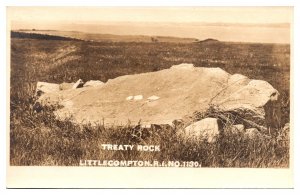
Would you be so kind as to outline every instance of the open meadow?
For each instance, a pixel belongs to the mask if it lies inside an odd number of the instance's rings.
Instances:
[[[101,42],[63,39],[45,37],[33,38],[14,36],[11,40],[10,107],[10,164],[20,166],[39,165],[78,166],[81,159],[131,160],[184,161],[198,161],[202,167],[289,167],[290,144],[289,129],[283,125],[290,122],[290,45],[282,44],[238,43],[213,41],[184,43],[152,41],[146,42],[113,42],[105,41]],[[34,111],[33,106],[36,100],[34,95],[37,81],[41,81],[53,83],[72,82],[81,79],[85,81],[92,80],[99,80],[104,81],[124,75],[158,71],[181,63],[191,63],[196,66],[211,67],[219,67],[232,74],[237,73],[245,75],[252,79],[260,79],[269,82],[280,94],[280,104],[282,116],[282,128],[278,129],[279,136],[275,138],[250,140],[239,134],[230,134],[220,137],[216,143],[198,142],[189,142],[176,133],[180,127],[168,127],[147,129],[128,127],[110,129],[99,125],[95,127],[87,125],[80,127],[68,121],[60,121],[56,120],[51,107],[39,113]],[[148,153],[136,151],[103,151],[100,147],[100,143],[161,145],[161,152]],[[200,115],[211,116],[216,114],[212,111]]]

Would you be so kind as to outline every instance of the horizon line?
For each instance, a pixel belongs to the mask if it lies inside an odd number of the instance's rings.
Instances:
[[[183,39],[193,39],[197,40],[195,43],[211,39],[217,40],[218,42],[229,43],[236,43],[255,44],[272,44],[289,45],[292,43],[290,42],[265,42],[239,41],[233,41],[221,40],[213,37],[209,37],[202,39],[201,39],[194,37],[190,37],[172,36],[154,35],[142,35],[144,34],[135,35],[131,34],[133,35],[128,34],[124,35],[118,34],[100,33],[89,33],[81,31],[77,31],[61,30],[42,29],[34,29],[37,32],[31,32],[29,33],[38,34],[43,34],[38,32],[39,31],[52,31],[71,32],[81,33],[92,34],[104,35],[123,36],[137,36],[156,37],[165,37]],[[11,29],[10,31],[33,31],[34,30],[33,29],[18,29],[16,30]],[[73,38],[71,37],[60,35],[49,35],[52,36],[60,36],[62,37]],[[84,39],[81,41],[91,41],[89,40],[84,40]],[[102,41],[94,41],[97,42],[104,42]],[[121,41],[116,41],[119,42],[123,42]]]

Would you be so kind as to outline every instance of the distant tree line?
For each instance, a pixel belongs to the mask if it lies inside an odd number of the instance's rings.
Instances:
[[[35,39],[50,40],[74,40],[79,41],[79,39],[72,38],[59,36],[53,35],[42,34],[32,33],[27,33],[21,32],[11,31],[11,38],[22,38],[20,39],[25,38]]]

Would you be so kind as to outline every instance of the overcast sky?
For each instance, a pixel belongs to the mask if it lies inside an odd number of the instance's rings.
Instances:
[[[293,9],[290,7],[134,7],[34,7],[8,7],[8,18],[12,21],[10,24],[12,30],[25,29],[41,29],[67,31],[78,31],[92,33],[126,35],[170,36],[196,38],[200,39],[213,38],[223,41],[246,42],[290,43],[290,25],[287,23],[292,23]],[[211,25],[205,25],[202,23],[230,23],[227,25],[221,25],[217,24]]]
[[[35,23],[46,22],[56,22],[54,23],[69,22],[77,23],[84,22],[97,22],[101,21],[112,22],[128,21],[135,22],[202,22],[213,23],[217,22],[226,23],[290,23],[292,18],[292,7],[211,7],[155,7],[141,7],[137,8],[129,7],[105,7],[107,8],[99,7],[8,7],[8,16],[14,21]]]

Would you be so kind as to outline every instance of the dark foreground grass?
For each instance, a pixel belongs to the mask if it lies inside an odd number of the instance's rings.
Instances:
[[[92,127],[88,125],[82,126],[75,125],[68,121],[63,122],[56,120],[50,109],[39,114],[32,112],[26,114],[26,122],[22,123],[12,122],[10,136],[11,142],[10,155],[11,165],[55,165],[78,166],[81,160],[136,160],[151,161],[155,160],[160,162],[165,161],[196,161],[203,167],[288,167],[289,163],[289,129],[285,128],[281,129],[279,138],[272,138],[267,136],[253,139],[250,139],[242,133],[233,133],[227,131],[219,137],[215,143],[209,143],[191,138],[187,139],[182,133],[182,127],[177,128],[170,126],[159,128],[152,127],[148,129],[126,126],[128,127],[119,127],[105,128],[100,125]],[[102,149],[101,144],[108,144],[106,143],[115,144],[140,145],[160,145],[161,152],[149,152],[133,150],[131,151],[110,151]]]
[[[79,127],[68,121],[57,121],[53,115],[51,108],[39,113],[35,113],[32,108],[35,101],[34,92],[37,80],[57,83],[75,81],[80,78],[87,80],[98,79],[104,81],[121,75],[160,70],[181,63],[193,63],[197,66],[220,67],[231,73],[240,73],[256,79],[263,79],[271,83],[281,94],[281,105],[284,123],[289,122],[289,49],[288,45],[220,43],[209,45],[165,43],[95,43],[80,41],[67,41],[24,39],[12,39],[11,54],[10,124],[10,165],[79,165],[79,159],[116,160],[198,161],[204,167],[289,167],[289,128],[281,128],[277,138],[260,138],[250,140],[243,135],[228,132],[221,136],[215,144],[186,139],[182,136],[180,127],[169,127],[145,129],[133,127],[119,127],[105,128],[100,125],[95,127],[87,126]],[[101,149],[101,143],[122,144],[160,145],[161,152],[120,151],[106,151]]]

